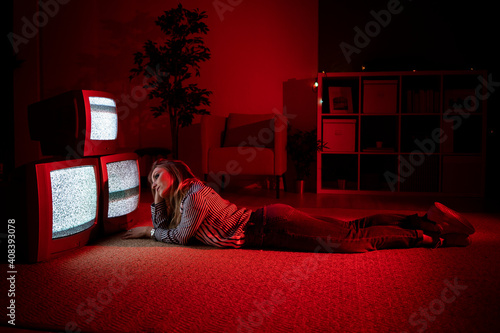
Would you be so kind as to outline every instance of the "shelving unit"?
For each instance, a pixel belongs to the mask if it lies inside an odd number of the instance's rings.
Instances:
[[[408,193],[474,196],[483,196],[485,183],[486,137],[486,121],[487,71],[465,71],[318,73],[317,129],[318,139],[326,142],[327,148],[317,153],[317,193],[380,193],[397,194]]]

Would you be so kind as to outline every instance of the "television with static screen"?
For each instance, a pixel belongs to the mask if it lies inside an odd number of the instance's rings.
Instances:
[[[73,159],[88,156],[94,156],[114,153],[116,149],[116,142],[118,130],[118,120],[115,100],[111,94],[105,92],[89,90],[77,90],[68,92],[28,105],[28,118],[31,140],[39,141],[43,156],[62,156]]]
[[[97,158],[87,158],[75,160],[55,160],[35,162],[22,166],[17,169],[12,193],[15,193],[15,210],[11,216],[16,216],[17,242],[21,260],[34,263],[48,260],[64,254],[69,251],[86,245],[94,235],[98,223],[100,188],[99,162]]]
[[[140,199],[140,179],[139,158],[137,154],[133,153],[118,154],[103,156],[99,157],[100,163],[101,185],[102,190],[101,195],[101,217],[100,221],[101,227],[101,231],[105,234],[110,234],[131,228],[137,221],[137,211]]]

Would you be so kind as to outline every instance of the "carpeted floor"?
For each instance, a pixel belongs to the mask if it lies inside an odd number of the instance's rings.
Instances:
[[[173,246],[149,240],[122,240],[118,234],[48,262],[31,265],[17,265],[16,294],[16,328],[64,332],[426,332],[494,332],[500,324],[500,272],[499,268],[500,218],[494,215],[470,212],[465,214],[476,228],[472,245],[466,248],[387,250],[362,254],[320,254],[273,251],[216,249],[202,246],[194,247]],[[376,210],[338,209],[334,209],[335,216],[347,219],[380,212]],[[149,202],[142,202],[141,208],[145,213],[144,223],[148,222]],[[3,277],[0,284],[2,294],[6,294],[9,287],[7,279]],[[325,212],[321,207],[304,207],[308,213]],[[2,317],[2,325],[9,327],[5,313]],[[6,310],[6,298],[2,295],[2,309]],[[8,266],[2,265],[3,273]]]

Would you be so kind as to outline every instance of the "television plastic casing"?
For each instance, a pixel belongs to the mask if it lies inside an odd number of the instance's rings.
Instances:
[[[18,246],[20,253],[20,260],[33,263],[49,260],[85,245],[96,236],[100,207],[99,202],[101,187],[100,179],[99,162],[98,158],[83,158],[85,159],[36,162],[20,167],[17,172],[19,179],[25,178],[24,182],[16,182],[16,192],[17,215],[21,218],[16,218]],[[70,173],[75,173],[67,177],[68,182],[63,182],[60,187],[67,187],[61,191],[68,196],[61,201],[67,201],[68,205],[61,205],[69,211],[82,208],[94,218],[78,225],[70,231],[59,231],[59,238],[54,238],[54,223],[56,219],[54,215],[58,206],[53,201],[54,195],[51,177],[52,171],[62,171]],[[87,177],[83,183],[75,174],[79,171]],[[72,168],[85,168],[84,172]],[[86,205],[87,201],[91,205]]]
[[[68,159],[76,159],[89,156],[112,154],[116,151],[116,142],[118,127],[118,119],[113,95],[102,91],[86,90],[74,90],[28,105],[28,118],[31,140],[39,141],[43,156],[62,156]],[[94,122],[91,121],[94,115]]]
[[[102,234],[107,235],[129,229],[137,222],[138,214],[138,207],[140,200],[140,188],[141,184],[140,177],[139,158],[137,154],[133,153],[123,153],[100,157],[101,191],[100,229]],[[111,165],[119,166],[111,172],[109,169]],[[126,173],[121,176],[120,172]]]

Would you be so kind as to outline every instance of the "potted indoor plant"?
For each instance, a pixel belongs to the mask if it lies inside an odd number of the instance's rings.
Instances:
[[[293,163],[296,173],[296,183],[298,193],[303,193],[304,181],[310,175],[311,165],[316,160],[316,153],[326,147],[322,140],[318,140],[316,130],[304,131],[293,129],[288,133],[287,142],[287,152]]]
[[[203,21],[207,16],[205,11],[201,12],[197,9],[191,10],[186,9],[179,3],[178,7],[165,11],[163,15],[159,16],[155,22],[165,36],[164,42],[159,43],[148,40],[143,44],[143,51],[134,54],[134,61],[135,67],[131,69],[130,79],[139,76],[143,76],[145,81],[144,87],[148,90],[148,99],[156,99],[160,103],[150,108],[155,118],[165,113],[169,115],[172,144],[172,150],[173,158],[178,158],[178,137],[180,127],[190,126],[195,115],[211,114],[203,107],[210,106],[209,96],[212,92],[199,88],[197,84],[190,81],[191,77],[200,75],[200,63],[210,59],[210,51],[204,44],[202,36],[210,30]]]

